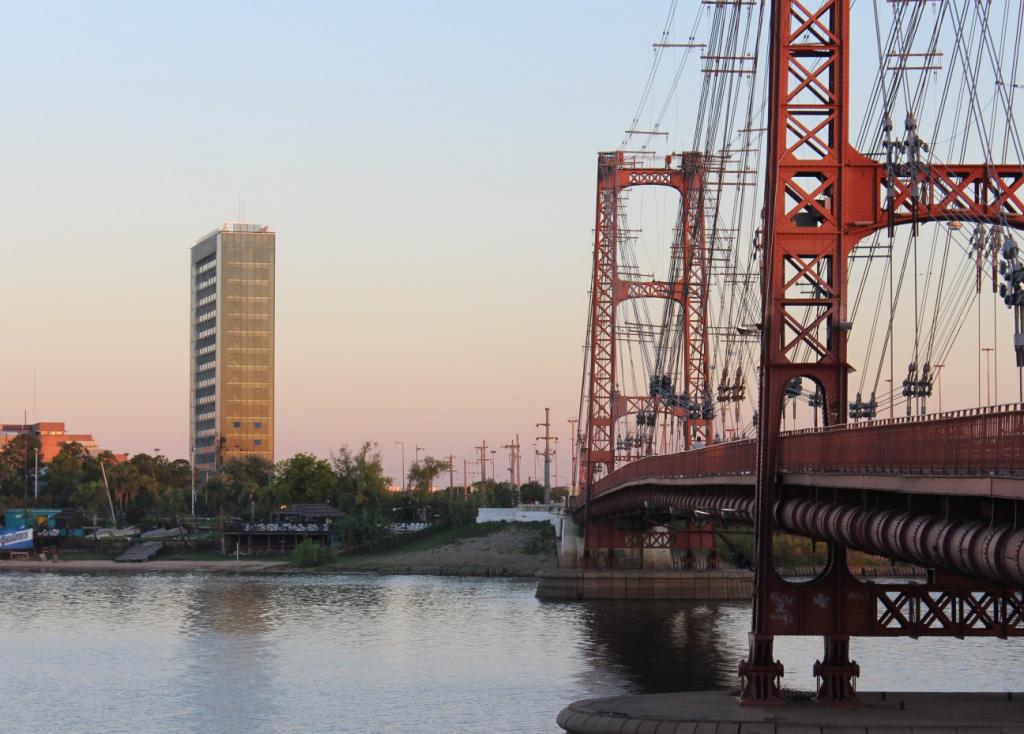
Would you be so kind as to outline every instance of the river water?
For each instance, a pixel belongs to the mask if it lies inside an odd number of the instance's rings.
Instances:
[[[10,732],[38,728],[83,732],[555,732],[554,717],[565,704],[580,698],[617,694],[734,687],[737,661],[745,654],[750,608],[743,604],[651,602],[557,603],[536,601],[533,581],[396,576],[234,576],[191,574],[58,575],[4,573],[0,575],[0,658],[3,668],[4,725]],[[852,655],[861,665],[864,690],[1024,690],[1023,640],[855,640]],[[788,638],[775,643],[790,687],[812,688],[810,670],[821,644],[814,638]]]

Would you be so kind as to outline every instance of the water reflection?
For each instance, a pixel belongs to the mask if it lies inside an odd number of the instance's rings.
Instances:
[[[644,603],[622,602],[588,602],[582,615],[584,659],[590,662],[592,670],[614,671],[618,678],[628,682],[627,689],[636,692],[659,692],[714,689],[734,686],[736,681],[736,664],[739,659],[734,630],[741,619],[749,613],[749,607],[736,604],[696,604],[662,601]]]
[[[738,688],[737,665],[747,654],[747,635],[751,619],[751,606],[741,603],[650,602],[590,602],[578,605],[583,610],[579,622],[583,633],[580,644],[587,667],[579,679],[583,685],[597,685],[605,696],[609,681],[616,681],[632,693],[647,693]],[[1000,639],[983,637],[960,640],[953,638],[855,638],[851,644],[851,656],[861,665],[862,675],[857,684],[864,690],[913,691],[993,691],[1020,690],[1024,685],[1024,670],[1017,664],[1024,649],[1024,638]],[[775,653],[785,666],[784,686],[812,691],[816,683],[812,673],[814,662],[823,656],[821,637],[776,637]]]

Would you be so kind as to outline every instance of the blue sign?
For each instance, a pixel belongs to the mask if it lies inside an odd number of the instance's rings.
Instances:
[[[26,529],[0,531],[0,551],[23,550],[28,550],[34,548],[33,535],[34,531],[31,527]]]

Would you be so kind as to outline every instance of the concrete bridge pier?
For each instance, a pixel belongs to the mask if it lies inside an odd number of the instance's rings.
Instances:
[[[563,518],[561,535],[559,547],[559,568],[564,569],[574,569],[580,567],[582,563],[584,545],[582,526],[576,523],[572,514],[566,514]]]
[[[698,525],[689,520],[671,525],[649,522],[639,527],[621,527],[595,524],[588,528],[582,546],[581,567],[598,570],[650,570],[655,571],[717,569],[718,564],[716,528],[711,523]]]
[[[715,528],[711,526],[651,524],[641,529],[624,529],[609,525],[590,527],[584,540],[580,527],[567,517],[564,524],[560,549],[560,569],[539,572],[537,598],[552,600],[750,600],[752,577],[748,571],[718,569]]]

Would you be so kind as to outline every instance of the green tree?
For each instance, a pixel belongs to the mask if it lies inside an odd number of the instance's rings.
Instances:
[[[162,482],[168,485],[184,489],[185,488],[191,489],[192,474],[191,465],[189,461],[185,459],[177,459],[177,460],[166,462],[163,466],[163,471]],[[265,464],[270,466],[272,471],[272,466],[269,461],[263,460]]]
[[[552,501],[563,501],[571,494],[571,488],[566,486],[551,487],[551,497]]]
[[[218,471],[229,482],[234,484],[253,485],[264,487],[269,485],[273,479],[275,468],[272,462],[261,456],[251,455],[233,459],[224,464]]]
[[[434,479],[449,468],[448,462],[428,456],[421,461],[413,462],[408,474],[409,487],[412,492],[421,498],[429,496]]]
[[[385,475],[380,451],[378,445],[365,442],[357,452],[351,451],[348,446],[343,446],[332,458],[332,467],[337,480],[336,507],[350,513],[363,509],[375,510],[388,507],[392,504],[392,498],[388,488],[391,483],[391,478]]]
[[[275,467],[271,462],[261,456],[244,456],[229,461],[219,468],[206,484],[203,489],[204,502],[206,511],[216,514],[222,513],[231,516],[248,516],[255,511],[262,516],[267,514],[273,507],[275,500],[274,494],[270,490],[274,477]],[[180,467],[170,465],[167,470],[169,474],[180,474]]]
[[[328,462],[309,453],[299,453],[288,459],[281,461],[277,466],[274,484],[275,494],[282,504],[309,502],[330,502],[334,499],[337,486],[337,478]]]
[[[217,472],[211,475],[201,488],[199,495],[202,513],[210,515],[235,515],[239,514],[234,497],[228,496],[228,486],[223,475]]]
[[[155,456],[144,453],[139,453],[132,456],[128,463],[135,467],[139,473],[150,477],[155,484],[162,478],[163,468],[167,463],[166,457],[159,455]]]
[[[479,507],[513,507],[517,504],[518,492],[510,482],[496,482],[489,480],[485,483],[478,482],[474,484],[475,494]]]
[[[12,497],[20,496],[27,502],[32,492],[31,474],[34,468],[35,452],[40,446],[39,440],[33,435],[23,432],[7,442],[0,451],[0,493]]]
[[[64,445],[59,453],[46,465],[44,479],[42,483],[42,493],[46,498],[46,504],[58,507],[62,507],[71,504],[71,498],[78,486],[85,481],[85,475],[84,464],[87,454],[83,446],[75,441]]]
[[[104,464],[106,474],[115,506],[119,512],[125,514],[127,520],[132,523],[139,522],[153,506],[156,493],[156,483],[151,477],[140,472],[137,466],[127,461],[109,466]]]
[[[80,483],[76,486],[69,498],[70,503],[84,513],[91,524],[98,524],[105,519],[109,519],[109,506],[106,491],[102,482],[94,480]]]
[[[376,508],[364,508],[345,518],[336,524],[335,528],[342,546],[346,549],[380,550],[384,547],[389,536],[389,526],[393,520],[391,512]]]
[[[189,514],[191,495],[190,489],[169,485],[164,485],[159,490],[159,494],[156,499],[156,509],[161,517],[170,518],[176,518]]]
[[[540,482],[534,481],[530,481],[520,486],[520,492],[521,502],[525,504],[531,504],[537,502],[543,502],[544,496],[544,491],[543,486]]]
[[[479,506],[479,495],[471,495],[467,497],[458,494],[436,493],[432,499],[432,514],[437,516],[441,524],[451,527],[458,527],[475,523]]]

